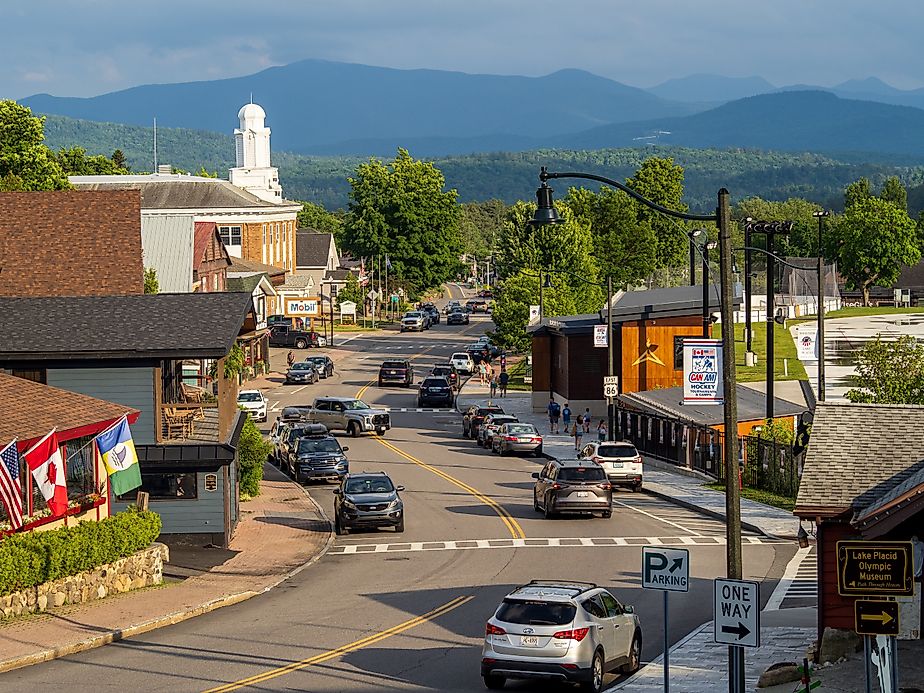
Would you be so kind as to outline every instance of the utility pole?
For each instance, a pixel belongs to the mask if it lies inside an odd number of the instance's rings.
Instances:
[[[767,254],[766,323],[767,358],[766,369],[766,419],[771,420],[774,416],[774,390],[775,346],[774,342],[775,326],[775,274],[774,249],[775,227],[771,224],[766,232]]]
[[[607,276],[607,344],[608,376],[614,376],[614,343],[613,326],[613,309],[612,305],[613,301],[612,276]],[[616,439],[615,435],[617,405],[614,397],[608,404],[608,421],[607,428],[608,440],[612,441]]]
[[[707,242],[702,245],[702,323],[703,338],[711,338],[711,322],[709,305],[710,297],[709,267],[708,263],[709,251],[711,243]]]
[[[816,340],[816,347],[818,351],[818,386],[817,401],[824,402],[826,385],[825,378],[825,353],[824,318],[825,307],[824,284],[823,221],[830,213],[825,210],[812,213],[818,220],[817,251],[817,270],[818,274],[817,291],[817,316],[818,324]]]
[[[751,310],[752,294],[752,278],[751,253],[749,249],[751,246],[751,234],[750,217],[745,225],[744,236],[745,253],[744,258],[745,277],[744,288],[745,330],[745,365],[749,366],[753,365],[752,332],[752,314]]]
[[[696,250],[693,241],[691,237],[690,244],[689,266],[690,278],[690,286],[696,286]]]

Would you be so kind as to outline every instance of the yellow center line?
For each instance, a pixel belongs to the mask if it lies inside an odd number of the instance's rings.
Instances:
[[[411,619],[387,629],[329,651],[231,683],[209,689],[203,693],[225,693],[256,685],[283,675],[332,660],[378,643],[386,639],[433,620],[471,601],[475,595],[463,595],[422,615]]]

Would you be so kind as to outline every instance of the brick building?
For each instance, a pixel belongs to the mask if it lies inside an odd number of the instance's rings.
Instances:
[[[70,296],[142,294],[143,288],[141,225],[141,199],[137,190],[0,192],[0,296]]]
[[[192,275],[194,290],[202,292],[226,291],[227,273],[231,265],[231,259],[223,244],[216,225],[212,222],[195,222],[192,263]]]

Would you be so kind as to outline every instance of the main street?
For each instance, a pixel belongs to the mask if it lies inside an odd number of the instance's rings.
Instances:
[[[672,595],[670,637],[673,643],[712,617],[712,578],[724,575],[723,524],[644,494],[617,493],[613,517],[546,520],[532,510],[532,472],[539,470],[540,459],[493,456],[461,436],[460,415],[453,411],[416,411],[416,390],[375,386],[380,361],[400,356],[411,360],[419,377],[491,326],[489,318],[475,317],[469,326],[451,327],[441,324],[422,334],[375,333],[337,336],[338,346],[351,352],[338,362],[334,377],[307,387],[277,386],[266,392],[273,408],[312,401],[316,395],[350,395],[391,409],[393,428],[383,437],[342,438],[353,471],[384,471],[405,488],[406,530],[401,536],[387,530],[355,533],[338,538],[323,559],[271,591],[243,603],[125,641],[0,676],[0,691],[17,691],[66,686],[75,690],[224,691],[341,691],[484,690],[478,667],[485,622],[509,589],[535,578],[567,578],[598,582],[635,607],[644,628],[643,662],[662,653],[661,593],[639,589],[640,546],[651,543],[684,545],[691,550],[690,593]],[[761,581],[762,600],[766,601],[795,550],[795,545],[746,536],[744,550],[745,578]],[[332,485],[314,485],[308,491],[329,514],[333,507]],[[509,690],[559,690],[547,684],[508,683]]]

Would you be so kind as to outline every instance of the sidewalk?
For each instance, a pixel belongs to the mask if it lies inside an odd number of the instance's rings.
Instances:
[[[305,490],[291,482],[272,466],[266,464],[260,497],[240,505],[241,519],[230,547],[232,557],[208,571],[182,581],[123,594],[90,603],[70,605],[38,614],[0,623],[0,672],[46,661],[136,635],[249,599],[271,589],[320,558],[332,542],[330,523],[320,508]]]

